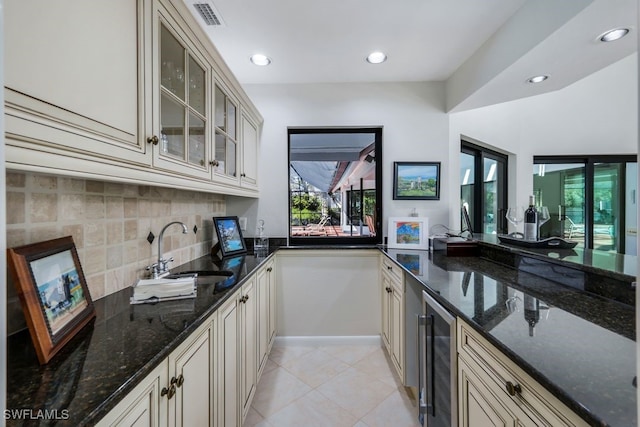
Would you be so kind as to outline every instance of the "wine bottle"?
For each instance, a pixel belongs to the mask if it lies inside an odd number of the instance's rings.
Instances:
[[[537,223],[538,215],[535,206],[535,200],[534,196],[529,196],[529,208],[525,211],[524,228],[524,240],[537,241],[538,239],[537,231],[538,231]]]
[[[529,336],[533,337],[535,334],[535,327],[540,319],[540,310],[539,303],[538,299],[525,294],[524,297],[524,317],[527,322],[529,326]]]

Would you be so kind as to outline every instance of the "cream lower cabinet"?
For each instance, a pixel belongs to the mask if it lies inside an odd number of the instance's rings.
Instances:
[[[400,377],[404,381],[404,298],[404,275],[400,267],[396,265],[385,256],[383,256],[381,262],[380,278],[382,294],[382,338],[396,370]]]
[[[219,344],[218,359],[218,396],[219,396],[217,421],[219,426],[232,427],[240,425],[239,403],[239,356],[240,352],[239,309],[241,296],[237,293],[218,309],[218,340]]]
[[[176,426],[214,426],[215,401],[215,387],[216,373],[214,365],[214,356],[216,348],[215,332],[218,320],[214,317],[212,323],[193,340],[186,345],[182,345],[169,356],[168,361],[169,366],[170,388],[173,382],[176,387],[173,403],[169,405],[169,425]]]
[[[462,320],[458,319],[457,339],[458,343],[458,404],[460,425],[464,427],[511,426],[550,426],[554,427],[569,426],[587,426],[588,424],[573,412],[514,363]]]
[[[212,426],[215,406],[214,383],[215,376],[213,353],[214,334],[216,323],[215,318],[201,327],[188,339],[176,349],[99,422],[97,426]]]
[[[256,277],[254,276],[218,310],[219,315],[218,338],[219,342],[218,367],[220,373],[218,381],[218,426],[241,426],[251,405],[257,383],[258,356],[257,345],[258,340],[257,331],[257,320],[258,300],[256,288]]]
[[[236,427],[241,426],[251,405],[256,389],[259,370],[263,369],[275,336],[275,262],[272,258],[219,308],[212,316],[178,347],[99,422],[97,426],[215,426]]]
[[[258,271],[256,278],[256,288],[258,304],[257,311],[257,378],[259,379],[266,364],[269,352],[275,337],[275,277],[274,261],[272,260]]]
[[[243,286],[241,292],[241,303],[239,312],[240,320],[239,324],[240,330],[239,338],[240,342],[240,376],[241,420],[244,420],[251,405],[252,400],[255,393],[257,382],[258,353],[257,340],[257,309],[258,305],[255,281],[255,277]]]

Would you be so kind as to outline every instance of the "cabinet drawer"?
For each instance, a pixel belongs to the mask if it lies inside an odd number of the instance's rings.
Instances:
[[[587,426],[588,424],[574,413],[554,396],[516,365],[503,353],[481,336],[462,320],[458,318],[458,347],[459,357],[480,372],[488,385],[492,385],[495,390],[501,390],[502,398],[515,404],[533,419],[545,420],[543,425],[555,426]]]
[[[404,275],[401,267],[396,264],[386,256],[382,256],[382,270],[388,273],[391,280],[394,285],[397,286],[399,291],[403,291]]]

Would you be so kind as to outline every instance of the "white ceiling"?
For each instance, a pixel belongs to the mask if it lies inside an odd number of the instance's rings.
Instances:
[[[220,27],[202,26],[241,84],[421,81],[446,81],[448,111],[462,110],[559,89],[637,51],[637,0],[322,0],[202,0],[210,3],[224,23]],[[619,41],[605,44],[596,41],[597,36],[608,29],[621,26],[632,27],[632,34]],[[365,56],[373,50],[383,50],[388,56],[386,63],[374,65],[366,62]],[[253,53],[264,53],[272,59],[271,66],[256,67],[248,59]],[[535,86],[524,83],[527,78],[538,73],[551,74],[547,82]],[[184,0],[188,5],[195,0]]]

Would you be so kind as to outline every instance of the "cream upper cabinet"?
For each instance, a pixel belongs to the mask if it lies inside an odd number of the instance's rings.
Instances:
[[[243,110],[241,117],[242,147],[240,182],[242,187],[257,189],[258,185],[258,161],[259,143],[258,126],[247,115]]]
[[[38,166],[60,170],[91,171],[87,164],[75,160],[90,159],[104,166],[114,159],[130,165],[149,166],[150,161],[141,125],[143,110],[141,103],[142,89],[138,84],[144,69],[138,22],[144,13],[144,3],[125,0],[102,0],[94,1],[71,0],[62,2],[11,1],[5,4],[4,46],[5,50],[5,121],[8,168],[31,168]]]
[[[184,2],[167,0],[100,0],[94,1],[68,0],[63,2],[12,1],[5,4],[5,116],[7,169],[44,172],[121,182],[131,182],[250,197],[257,197],[257,141],[262,118],[213,45]],[[243,149],[243,139],[248,138],[247,149]]]
[[[147,74],[158,78],[152,88],[152,100],[159,100],[159,103],[152,101],[149,109],[153,115],[151,129],[148,133],[153,151],[153,167],[207,180],[210,175],[210,167],[207,161],[211,145],[211,90],[210,85],[212,69],[203,52],[184,29],[187,25],[160,2],[154,10],[153,27],[153,50],[158,61],[151,64],[154,68]]]
[[[216,82],[214,95],[215,103],[215,130],[214,153],[211,162],[213,169],[213,179],[234,184],[239,184],[239,152],[238,129],[238,102],[231,97],[228,92],[220,82]]]

